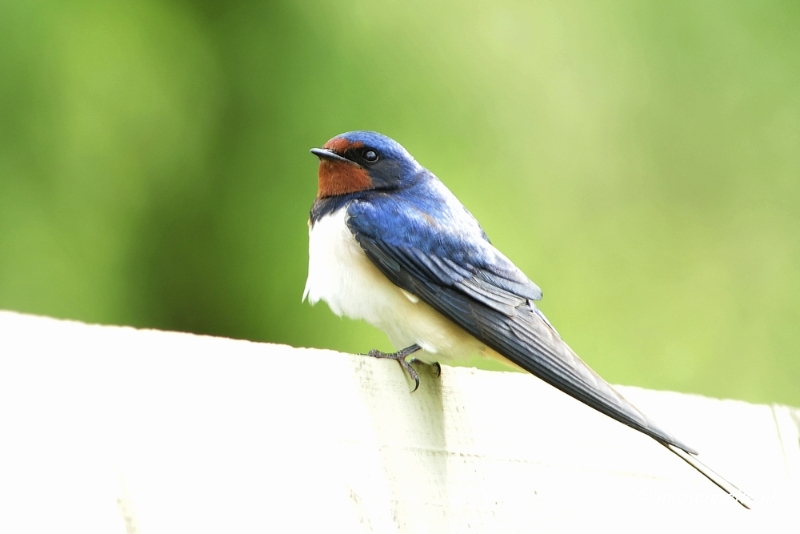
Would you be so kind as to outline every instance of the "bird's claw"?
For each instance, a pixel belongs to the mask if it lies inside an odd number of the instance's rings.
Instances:
[[[386,359],[391,359],[397,361],[401,367],[415,382],[415,386],[412,391],[413,392],[417,390],[420,384],[420,377],[416,370],[412,367],[411,362],[420,361],[413,357],[410,361],[405,359],[410,355],[422,349],[415,344],[394,353],[385,353],[376,349],[371,350],[367,355],[375,358]],[[441,374],[441,368],[437,362],[436,365],[440,374]]]

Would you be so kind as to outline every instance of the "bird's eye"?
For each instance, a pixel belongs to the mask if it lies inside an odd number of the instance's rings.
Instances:
[[[379,159],[379,155],[378,154],[375,150],[371,149],[366,149],[362,152],[362,156],[364,160],[371,163],[375,162]]]

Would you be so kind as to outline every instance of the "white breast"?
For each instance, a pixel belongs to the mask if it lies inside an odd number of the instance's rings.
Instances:
[[[449,320],[413,295],[395,286],[371,263],[345,223],[346,207],[318,220],[309,231],[309,271],[303,299],[308,298],[311,305],[323,299],[335,314],[356,319],[362,319],[384,331],[398,349],[417,343],[428,353],[437,353],[437,359],[444,361],[467,358],[481,354],[488,355],[483,344]]]

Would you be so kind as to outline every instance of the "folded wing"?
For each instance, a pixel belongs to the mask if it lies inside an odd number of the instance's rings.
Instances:
[[[369,203],[355,201],[348,208],[348,226],[368,257],[385,276],[402,289],[412,293],[512,362],[591,407],[662,442],[690,453],[696,452],[661,429],[639,411],[582,361],[562,340],[533,302],[541,298],[541,290],[505,257],[491,245],[472,218],[468,224],[434,224],[410,210],[391,210],[392,217],[382,216],[387,207],[377,207]],[[409,230],[401,233],[392,230],[392,226]]]

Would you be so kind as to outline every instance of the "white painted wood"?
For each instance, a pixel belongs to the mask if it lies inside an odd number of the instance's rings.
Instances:
[[[97,326],[0,311],[0,532],[162,533],[311,532],[797,532],[800,474],[797,409],[622,387],[624,395],[702,453],[700,458],[756,498],[756,509],[746,511],[656,442],[587,408],[529,375],[444,367],[441,379],[422,368],[422,387],[415,393],[395,362],[325,351],[156,331]]]

